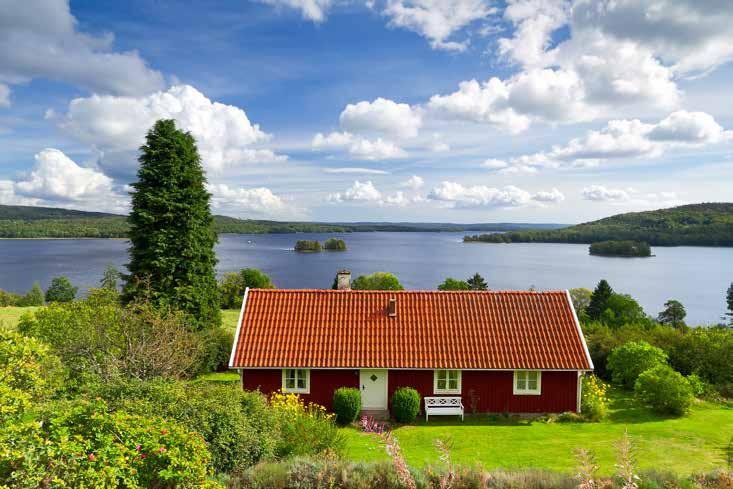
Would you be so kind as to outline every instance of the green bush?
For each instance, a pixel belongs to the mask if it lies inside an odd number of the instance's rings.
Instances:
[[[665,364],[667,360],[667,354],[659,348],[655,347],[644,341],[629,342],[614,349],[609,356],[607,366],[611,374],[613,382],[624,387],[629,389],[633,388],[636,380],[642,372],[660,364]]]
[[[225,370],[227,368],[234,340],[232,332],[220,327],[199,332],[200,339],[199,343],[200,353],[198,372],[200,374]]]
[[[69,302],[73,301],[77,294],[78,288],[73,286],[67,277],[63,276],[60,276],[53,279],[45,294],[45,301],[50,303],[53,302]]]
[[[308,240],[298,240],[295,245],[294,250],[300,252],[320,252],[322,249],[320,242],[316,241]]]
[[[5,291],[0,288],[0,307],[17,306],[21,300],[21,296],[12,292]]]
[[[270,277],[258,269],[252,268],[247,268],[236,272],[226,273],[220,281],[218,285],[221,298],[221,307],[224,309],[238,309],[241,307],[243,298],[246,288],[272,289],[276,287],[272,282]]]
[[[404,290],[404,288],[395,275],[387,272],[376,272],[371,274],[357,277],[352,284],[352,288],[355,290]]]
[[[667,365],[660,364],[641,373],[635,383],[635,394],[642,403],[650,407],[655,411],[664,414],[682,415],[687,411],[694,399],[692,389],[687,379]]]
[[[30,419],[0,427],[0,480],[9,487],[27,488],[44,487],[68,488],[85,487],[123,487],[132,488],[155,487],[220,487],[209,479],[209,452],[201,436],[187,430],[179,425],[154,416],[138,416],[120,412],[109,412],[103,402],[72,401],[44,406]]]
[[[696,374],[692,374],[686,377],[686,378],[691,388],[692,392],[695,397],[702,397],[708,391],[708,387],[706,383]]]
[[[211,466],[218,472],[231,472],[244,469],[273,455],[278,433],[273,415],[264,396],[258,392],[245,392],[237,385],[229,385],[212,382],[190,382],[156,380],[145,382],[137,381],[119,382],[91,387],[87,394],[90,398],[100,397],[108,403],[111,409],[142,415],[155,414],[174,421],[192,431],[198,432],[204,439],[211,453]]]
[[[23,307],[40,306],[44,305],[44,294],[39,284],[35,282],[32,287],[25,295],[21,297],[17,303],[18,306]]]
[[[394,393],[391,400],[392,402],[392,410],[395,420],[400,423],[410,423],[415,420],[420,408],[421,395],[414,388],[408,387],[399,387]]]
[[[346,425],[355,421],[361,412],[361,394],[359,390],[355,388],[341,387],[334,391],[333,400],[333,410],[336,415],[336,422],[341,425]]]

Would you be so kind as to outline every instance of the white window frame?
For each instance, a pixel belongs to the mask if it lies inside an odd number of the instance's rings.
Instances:
[[[282,369],[282,391],[288,393],[306,394],[310,394],[310,369],[294,368],[289,368],[287,369]],[[295,370],[295,388],[286,388],[286,376],[288,370]],[[305,374],[305,388],[298,388],[297,385],[299,378],[298,372],[302,370]]]
[[[538,370],[514,370],[513,387],[513,395],[541,395],[541,391],[542,371]],[[537,374],[537,389],[528,389],[528,383],[529,375],[527,375],[531,372]],[[525,387],[521,390],[518,386],[518,379],[523,376],[524,378]]]
[[[462,390],[462,371],[453,369],[435,369],[434,372],[434,394],[461,394]],[[449,380],[449,376],[448,372],[457,372],[457,389],[452,389],[448,388]],[[439,372],[446,372],[446,389],[438,389],[438,378]]]

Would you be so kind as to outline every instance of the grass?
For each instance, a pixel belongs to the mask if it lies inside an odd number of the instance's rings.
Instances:
[[[237,326],[237,322],[239,318],[240,310],[238,309],[221,309],[222,321],[222,327],[230,331],[234,334]]]
[[[726,467],[726,450],[733,434],[733,409],[727,406],[702,402],[695,406],[691,414],[680,418],[662,417],[635,405],[629,394],[614,392],[611,403],[612,409],[607,419],[599,423],[554,423],[489,416],[467,417],[465,421],[438,418],[429,422],[419,421],[412,425],[396,427],[393,431],[401,446],[408,465],[419,467],[439,463],[439,454],[433,445],[436,439],[447,441],[452,447],[451,451],[454,462],[469,465],[481,464],[486,469],[542,468],[567,473],[575,466],[573,451],[576,447],[594,450],[603,475],[613,474],[616,461],[615,444],[627,428],[636,448],[636,457],[639,469],[653,469],[685,475]],[[342,429],[347,440],[346,457],[366,462],[387,459],[384,448],[377,435],[361,433],[355,426]]]
[[[0,328],[15,329],[22,315],[28,312],[32,312],[38,309],[38,307],[0,307]]]

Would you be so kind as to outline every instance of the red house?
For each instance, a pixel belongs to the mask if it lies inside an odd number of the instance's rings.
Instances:
[[[580,411],[581,375],[594,369],[569,294],[565,291],[541,292],[511,291],[463,291],[449,292],[427,291],[348,291],[348,278],[341,275],[342,290],[278,290],[248,289],[245,294],[229,365],[240,372],[243,388],[268,393],[279,390],[301,394],[305,399],[330,408],[334,389],[343,386],[360,388],[364,410],[387,410],[392,393],[400,386],[414,387],[423,396],[461,396],[466,412],[529,413]]]

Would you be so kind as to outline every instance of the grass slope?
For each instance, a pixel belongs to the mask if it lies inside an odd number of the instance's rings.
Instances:
[[[664,246],[688,245],[695,246],[733,246],[733,203],[703,203],[651,211],[621,214],[598,220],[561,229],[547,230],[512,231],[501,234],[486,234],[475,236],[466,236],[463,241],[470,242],[475,241],[500,243],[529,242],[592,243],[611,240],[625,240],[642,241],[651,245]]]
[[[0,328],[11,329],[15,329],[22,315],[26,313],[35,311],[39,307],[0,307]]]
[[[439,454],[434,446],[434,440],[439,439],[452,443],[452,457],[454,462],[469,465],[480,463],[485,469],[506,468],[542,468],[568,473],[575,465],[573,450],[581,447],[595,451],[602,475],[613,474],[616,454],[614,446],[627,428],[637,448],[636,455],[639,468],[673,472],[682,475],[724,467],[726,463],[725,450],[733,433],[729,430],[733,423],[733,408],[701,402],[690,415],[680,418],[667,418],[658,416],[645,409],[636,407],[629,394],[614,392],[612,400],[612,411],[607,420],[599,423],[551,423],[467,417],[465,421],[437,418],[427,423],[420,421],[412,426],[402,426],[394,430],[408,464],[419,467],[439,463]],[[360,433],[356,428],[343,428],[347,441],[347,457],[356,461],[372,461],[386,459],[385,450],[376,435]]]

